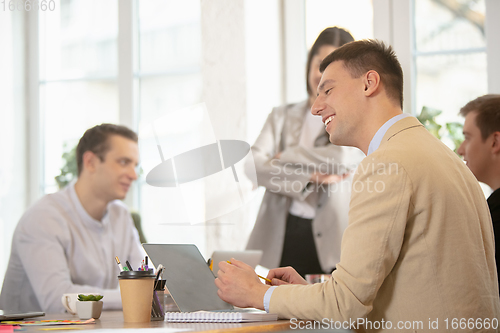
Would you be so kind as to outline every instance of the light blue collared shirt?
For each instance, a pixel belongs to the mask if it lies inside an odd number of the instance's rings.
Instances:
[[[411,116],[411,115],[407,113],[402,113],[404,114],[397,115],[390,119],[385,123],[379,129],[374,136],[371,141],[368,149],[367,156],[374,152],[374,151],[378,149],[384,136],[390,127],[398,121],[404,118]]]
[[[269,308],[271,296],[275,288],[277,288],[277,286],[271,286],[266,292],[264,296],[264,308],[267,313],[269,313]]]

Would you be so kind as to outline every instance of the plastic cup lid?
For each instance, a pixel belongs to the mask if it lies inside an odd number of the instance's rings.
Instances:
[[[129,279],[148,278],[154,278],[157,276],[153,273],[153,269],[148,271],[122,271],[118,277],[118,279]]]

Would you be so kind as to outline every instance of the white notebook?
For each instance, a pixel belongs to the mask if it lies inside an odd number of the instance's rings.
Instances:
[[[168,322],[201,322],[224,323],[256,322],[265,321],[276,321],[278,316],[275,314],[271,314],[263,312],[223,312],[201,311],[195,312],[169,312],[165,313],[165,320]]]

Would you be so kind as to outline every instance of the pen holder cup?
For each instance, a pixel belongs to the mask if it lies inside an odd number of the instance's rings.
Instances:
[[[154,288],[153,301],[151,311],[151,321],[163,321],[165,312],[165,286],[166,280],[156,280],[155,283]]]
[[[164,320],[165,310],[164,311],[165,294],[164,290],[155,290],[153,296],[153,302],[151,310],[151,321],[162,321]]]
[[[124,322],[129,323],[138,323],[149,322],[151,319],[151,310],[152,306],[155,275],[152,271],[122,271],[118,277],[119,281],[122,304],[123,310]]]

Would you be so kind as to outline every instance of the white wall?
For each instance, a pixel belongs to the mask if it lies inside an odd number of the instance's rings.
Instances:
[[[25,72],[23,52],[24,44],[22,40],[24,21],[23,12],[0,11],[0,44],[2,48],[0,55],[0,154],[1,158],[0,169],[0,285],[2,283],[10,252],[12,234],[19,218],[26,208],[27,196],[27,190],[26,145],[28,136],[26,130],[25,103],[25,86],[23,80]]]
[[[487,42],[487,57],[488,79],[488,93],[500,94],[500,18],[500,1],[496,0],[486,0],[486,10],[485,27]]]

